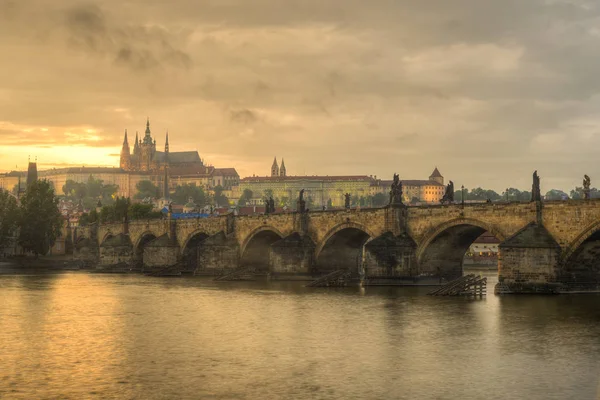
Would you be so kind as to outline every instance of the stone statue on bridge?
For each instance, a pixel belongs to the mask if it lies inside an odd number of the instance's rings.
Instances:
[[[540,178],[536,170],[533,175],[532,194],[531,202],[540,202],[541,200],[540,182]]]
[[[590,177],[586,174],[585,176],[584,174],[583,187],[584,199],[588,201],[591,197],[591,193],[590,189],[591,185],[591,181]]]
[[[445,192],[441,200],[440,201],[441,204],[452,203],[454,202],[454,185],[453,181],[449,181],[449,183],[446,188]]]
[[[305,189],[301,189],[299,193],[299,197],[297,201],[297,212],[303,213],[307,211],[306,208],[306,202],[304,199],[304,193]]]
[[[345,207],[346,209],[350,209],[350,205],[351,197],[350,193],[345,193]]]
[[[394,174],[390,192],[390,205],[399,205],[403,204],[403,185],[399,178],[399,174]]]
[[[275,211],[275,202],[272,196],[271,196],[269,200],[268,199],[269,213],[274,213]]]

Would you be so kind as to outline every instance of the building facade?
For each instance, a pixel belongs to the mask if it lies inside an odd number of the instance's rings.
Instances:
[[[262,204],[267,195],[271,195],[282,204],[286,203],[293,208],[298,197],[300,190],[304,189],[304,196],[308,203],[320,208],[324,206],[341,207],[345,206],[345,194],[348,193],[355,199],[367,198],[381,193],[388,197],[392,181],[378,179],[372,176],[363,175],[345,176],[288,176],[283,159],[280,167],[275,158],[271,167],[271,176],[254,176],[241,179],[239,188],[233,190],[233,198],[239,198],[246,188],[253,192],[252,204]],[[428,180],[403,180],[405,203],[409,202],[415,198],[420,202],[434,203],[440,201],[445,191],[444,178],[436,167]]]
[[[405,203],[415,202],[426,203],[439,203],[445,192],[444,178],[436,167],[427,180],[415,180],[411,179],[407,180],[401,180],[403,184],[403,195]],[[370,193],[373,195],[380,193],[388,194],[392,183],[392,180],[379,180],[375,178],[372,183]]]

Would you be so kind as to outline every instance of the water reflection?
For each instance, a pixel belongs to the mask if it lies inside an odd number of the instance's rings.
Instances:
[[[355,287],[335,290],[304,288],[302,282],[215,282],[201,278],[152,278],[134,275],[119,276],[69,273],[31,276],[1,275],[0,330],[0,398],[141,398],[340,399],[447,399],[462,398],[595,399],[597,394],[600,365],[600,296],[491,296],[481,299],[425,297],[426,288]]]

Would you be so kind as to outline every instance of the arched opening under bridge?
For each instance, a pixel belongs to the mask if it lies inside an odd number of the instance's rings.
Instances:
[[[421,278],[430,278],[437,281],[449,281],[466,274],[498,275],[498,262],[499,248],[502,238],[486,229],[483,225],[477,225],[466,223],[459,223],[440,230],[433,235],[424,245],[419,256],[419,269],[418,273]]]
[[[209,235],[203,232],[197,232],[189,238],[182,251],[182,260],[183,268],[184,272],[193,272],[202,267],[198,262],[198,250],[202,244],[203,241],[209,237]]]
[[[134,250],[134,263],[136,267],[143,268],[143,259],[144,249],[147,244],[156,239],[155,235],[151,233],[146,233],[141,236]]]
[[[582,284],[600,284],[600,226],[577,246],[570,255],[567,256],[559,273],[559,280],[563,282]]]
[[[364,246],[371,237],[365,230],[357,227],[345,227],[334,232],[328,237],[317,255],[316,264],[316,271],[320,273],[328,273],[336,270],[345,269],[350,269],[353,273],[357,272],[359,267],[362,263]]]
[[[240,266],[253,268],[258,272],[268,272],[269,270],[271,246],[274,243],[282,239],[282,235],[270,229],[265,229],[256,233],[251,237],[243,250],[240,260]]]

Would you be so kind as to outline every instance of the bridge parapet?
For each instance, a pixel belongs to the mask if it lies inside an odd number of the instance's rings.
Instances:
[[[536,219],[536,209],[534,203],[483,203],[464,205],[457,204],[431,207],[408,207],[408,232],[415,241],[420,244],[424,243],[434,234],[439,232],[441,228],[464,224],[471,224],[482,228],[502,238],[506,238]]]

